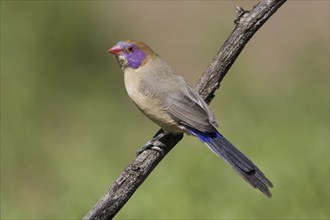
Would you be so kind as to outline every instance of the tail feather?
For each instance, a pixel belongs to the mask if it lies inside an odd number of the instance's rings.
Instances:
[[[196,136],[206,144],[215,154],[221,158],[227,163],[246,180],[249,184],[263,192],[267,197],[271,197],[271,193],[268,187],[273,187],[273,185],[256,165],[234,146],[224,137],[218,132],[214,133],[204,133],[197,131],[192,131],[190,130],[192,134]]]

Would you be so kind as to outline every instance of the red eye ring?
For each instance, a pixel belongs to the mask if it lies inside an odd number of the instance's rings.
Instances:
[[[134,52],[135,48],[133,46],[129,46],[127,49],[127,51],[131,53]]]

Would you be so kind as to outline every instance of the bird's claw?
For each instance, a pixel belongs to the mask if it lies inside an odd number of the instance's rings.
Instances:
[[[152,141],[148,141],[146,144],[139,149],[137,150],[136,154],[139,155],[143,152],[149,149],[151,149],[152,145],[153,147]]]
[[[163,148],[167,146],[158,140],[152,140],[150,141],[149,141],[143,146],[138,150],[137,151],[137,155],[139,155],[143,152],[147,150],[154,150],[158,152],[159,152],[162,156],[164,152]]]

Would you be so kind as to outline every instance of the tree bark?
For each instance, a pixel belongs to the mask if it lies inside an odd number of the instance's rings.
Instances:
[[[236,12],[235,28],[218,52],[213,60],[206,69],[195,87],[196,91],[205,99],[207,103],[210,103],[214,97],[214,93],[220,86],[222,80],[246,44],[263,24],[284,4],[286,0],[262,0],[250,11],[246,11],[240,7],[237,7]],[[159,139],[163,146],[160,152],[152,149],[146,150],[139,154],[131,164],[129,164],[112,185],[83,219],[112,219],[124,205],[157,165],[167,154],[182,138],[183,134],[172,134],[170,133]],[[162,133],[161,129],[156,135]]]

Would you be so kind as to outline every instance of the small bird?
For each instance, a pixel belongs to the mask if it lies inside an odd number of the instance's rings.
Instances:
[[[272,197],[269,187],[273,187],[272,183],[269,181],[256,165],[234,146],[221,134],[217,130],[218,125],[214,115],[207,104],[199,94],[179,75],[164,61],[144,43],[131,40],[119,42],[107,51],[115,56],[124,75],[124,80],[126,89],[129,96],[138,108],[148,117],[165,131],[175,133],[183,133],[197,137],[208,146],[211,151],[221,158],[227,163],[252,186],[258,189],[268,197]]]

